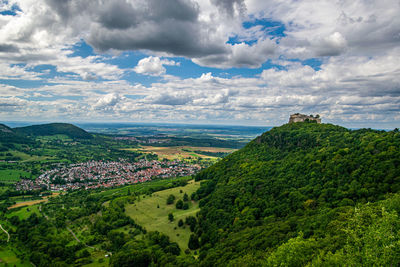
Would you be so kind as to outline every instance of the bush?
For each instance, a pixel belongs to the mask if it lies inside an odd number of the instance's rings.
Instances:
[[[184,204],[182,200],[178,200],[176,203],[176,208],[178,209],[182,209],[183,208],[183,204]],[[187,204],[186,202],[185,204]]]
[[[199,241],[197,235],[193,234],[192,233],[189,239],[188,247],[192,250],[198,249],[200,245],[199,246]]]
[[[167,205],[173,204],[175,200],[175,196],[171,194],[171,196],[170,194],[168,198],[167,199],[167,203],[166,201]]]

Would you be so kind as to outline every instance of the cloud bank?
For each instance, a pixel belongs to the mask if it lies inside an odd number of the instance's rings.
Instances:
[[[400,122],[400,69],[398,64],[400,57],[400,2],[395,0],[369,1],[365,0],[347,1],[201,0],[115,0],[111,1],[91,0],[59,1],[53,0],[10,0],[0,4],[0,119],[25,119],[111,120],[234,123],[274,125],[286,122],[289,112],[319,113],[327,121],[349,125],[397,127]],[[94,51],[88,54],[80,53],[75,46],[80,43],[86,43]],[[137,57],[131,62],[123,61],[127,54]]]

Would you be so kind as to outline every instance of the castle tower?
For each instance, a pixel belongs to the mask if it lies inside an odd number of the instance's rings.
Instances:
[[[289,123],[301,122],[310,121],[316,121],[317,123],[321,123],[321,119],[318,114],[314,117],[315,116],[311,115],[310,116],[298,113],[294,113],[296,114],[291,114],[289,119]]]

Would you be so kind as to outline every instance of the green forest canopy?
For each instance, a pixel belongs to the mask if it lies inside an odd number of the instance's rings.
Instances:
[[[201,210],[198,216],[199,224],[196,231],[201,243],[200,261],[206,265],[226,265],[227,261],[237,265],[242,260],[247,263],[254,261],[266,262],[268,257],[285,257],[283,251],[297,242],[306,242],[310,246],[308,252],[299,253],[308,259],[303,262],[295,259],[294,265],[303,265],[317,259],[323,260],[330,255],[346,247],[346,236],[343,232],[350,219],[356,216],[354,207],[383,200],[390,194],[400,192],[400,134],[397,130],[388,132],[368,129],[352,130],[329,124],[303,123],[293,123],[274,128],[252,141],[247,146],[200,173],[196,176],[196,180],[205,180],[197,192],[197,197],[201,199],[200,204]],[[375,216],[380,218],[383,214],[378,212]],[[271,258],[271,263],[278,261]],[[345,260],[342,254],[340,260]],[[372,219],[371,224],[377,223]]]

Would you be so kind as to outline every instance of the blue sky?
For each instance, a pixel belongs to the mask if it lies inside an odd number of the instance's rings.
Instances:
[[[364,1],[291,1],[223,0],[172,0],[168,2],[157,0],[116,0],[104,2],[97,0],[77,0],[72,2],[20,0],[0,1],[0,119],[4,121],[46,121],[169,122],[210,124],[277,125],[286,123],[290,113],[320,114],[324,121],[351,127],[396,128],[400,121],[400,76],[398,65],[400,58],[400,20],[398,16],[400,7],[396,1],[382,1],[373,5]]]

